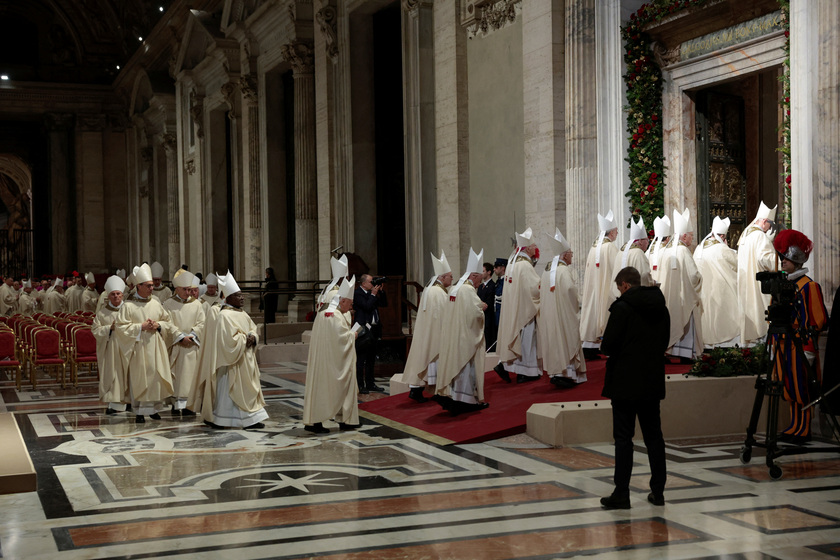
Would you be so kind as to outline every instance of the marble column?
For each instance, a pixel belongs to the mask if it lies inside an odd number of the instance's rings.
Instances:
[[[565,37],[566,166],[566,236],[579,262],[583,262],[597,233],[596,212],[606,213],[609,209],[603,207],[598,192],[598,150],[596,132],[596,108],[597,90],[592,71],[596,64],[595,41],[595,0],[567,0],[565,18]],[[583,266],[573,268],[581,281]]]
[[[525,223],[537,232],[554,233],[555,225],[566,235],[565,163],[564,106],[564,43],[563,0],[523,0],[522,5],[523,74],[525,175]]]
[[[625,87],[622,80],[623,66],[623,47],[620,29],[621,23],[621,0],[600,0],[596,3],[595,28],[596,51],[597,117],[597,145],[598,179],[600,198],[600,207],[613,210],[620,224],[626,224],[630,217],[629,206],[625,194],[629,187],[629,169],[625,158],[627,150],[627,136],[625,130]],[[652,224],[645,224],[648,229],[652,229]],[[624,229],[619,227],[620,237]]]
[[[77,118],[76,141],[76,228],[76,261],[72,266],[85,271],[104,267],[104,237],[105,239],[103,132],[106,124],[104,115],[81,115]]]
[[[449,1],[434,2],[433,14],[434,28],[435,88],[435,134],[438,231],[438,248],[444,251],[455,272],[462,268],[468,254],[470,241],[469,123],[466,32],[459,23],[459,2]]]
[[[832,306],[834,294],[840,282],[840,200],[840,61],[837,56],[840,51],[840,4],[834,0],[820,0],[818,4],[819,40],[819,64],[814,73],[818,75],[817,97],[820,103],[816,104],[817,118],[817,141],[814,153],[815,183],[816,195],[813,200],[815,210],[814,263],[815,280],[821,284],[828,308]]]
[[[244,143],[243,158],[244,185],[247,190],[245,198],[246,219],[244,221],[247,254],[244,260],[245,276],[249,279],[262,279],[264,275],[265,260],[263,256],[262,235],[262,194],[260,166],[260,130],[258,97],[255,77],[243,76],[240,79],[240,90],[243,96],[243,126],[246,138]]]
[[[45,117],[49,158],[50,226],[50,238],[45,240],[37,239],[42,243],[48,243],[52,250],[51,265],[53,271],[66,271],[75,266],[75,255],[67,231],[72,231],[71,212],[75,209],[70,200],[70,133],[73,129],[74,115],[70,114],[47,113]]]
[[[403,14],[402,18],[403,42],[405,169],[406,249],[406,279],[424,283],[433,272],[428,254],[437,251],[437,220],[435,187],[434,68],[432,2],[428,0],[403,0]]]
[[[317,179],[315,137],[315,85],[312,47],[306,43],[297,42],[283,45],[283,58],[292,64],[294,85],[294,114],[295,198],[295,212],[296,278],[300,283],[299,288],[309,287],[319,277],[318,260],[313,256],[318,255],[318,230]],[[294,320],[293,316],[302,317],[311,309],[311,299],[296,296],[289,308],[290,319]]]
[[[181,246],[179,232],[179,199],[177,169],[177,141],[174,133],[165,133],[160,136],[161,145],[165,151],[166,165],[165,183],[167,206],[167,228],[168,260],[165,274],[170,280],[182,264]]]

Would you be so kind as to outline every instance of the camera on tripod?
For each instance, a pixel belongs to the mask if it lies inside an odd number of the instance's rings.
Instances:
[[[379,286],[384,284],[388,281],[386,276],[379,276],[377,277],[372,277],[371,282],[372,286]]]
[[[796,300],[797,288],[796,283],[788,279],[787,273],[782,271],[776,272],[765,271],[756,273],[756,279],[761,285],[761,293],[771,295],[771,303],[765,312],[766,319],[773,325],[790,324],[792,317],[792,307]]]

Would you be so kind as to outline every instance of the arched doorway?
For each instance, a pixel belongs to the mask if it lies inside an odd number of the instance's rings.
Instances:
[[[32,176],[30,167],[19,157],[11,154],[0,154],[0,275],[12,274],[16,276],[33,274],[32,228],[33,222],[31,201],[32,195]]]

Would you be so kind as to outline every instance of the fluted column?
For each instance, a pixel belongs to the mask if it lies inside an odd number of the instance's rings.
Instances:
[[[816,211],[814,244],[815,248],[815,279],[821,284],[829,310],[840,279],[840,182],[840,62],[837,55],[840,50],[840,4],[834,0],[819,0],[819,63],[816,73],[818,77],[817,106],[817,141],[814,153],[816,173],[814,207]]]
[[[432,4],[429,0],[403,0],[403,49],[405,153],[405,167],[406,253],[406,279],[422,282],[432,274],[431,263],[426,254],[437,251],[437,220],[435,186],[434,89],[434,63]]]
[[[523,0],[522,5],[524,132],[525,170],[525,225],[532,227],[535,231],[553,234],[556,225],[566,234],[565,197],[565,138],[563,129],[564,117],[564,43],[563,0]]]
[[[318,280],[318,238],[317,193],[315,130],[315,85],[312,47],[306,43],[294,42],[283,46],[283,58],[292,64],[294,85],[294,125],[295,183],[295,211],[296,279],[306,281]]]
[[[595,41],[595,0],[567,0],[566,5],[565,99],[566,103],[566,230],[565,234],[580,263],[586,258],[587,250],[597,234],[597,225],[592,226],[596,213],[609,210],[602,207],[598,194],[598,170],[596,124],[596,85],[592,71],[596,64]],[[573,268],[581,280],[583,266]]]
[[[248,250],[243,262],[246,277],[250,279],[263,279],[264,263],[262,243],[262,225],[260,167],[260,130],[258,97],[256,79],[250,76],[241,76],[239,85],[243,98],[243,124],[246,140],[244,147],[244,183],[246,187],[246,218],[243,225],[245,230]]]
[[[175,133],[166,133],[161,136],[161,144],[164,148],[166,160],[166,177],[167,209],[168,245],[168,267],[166,272],[171,278],[181,265],[181,254],[179,234],[179,203],[177,173],[177,142]]]

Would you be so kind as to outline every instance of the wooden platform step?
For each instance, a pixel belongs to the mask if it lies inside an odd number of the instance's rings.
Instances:
[[[0,413],[0,447],[3,451],[3,459],[0,463],[0,494],[8,494],[37,491],[36,473],[33,464],[13,413]]]

